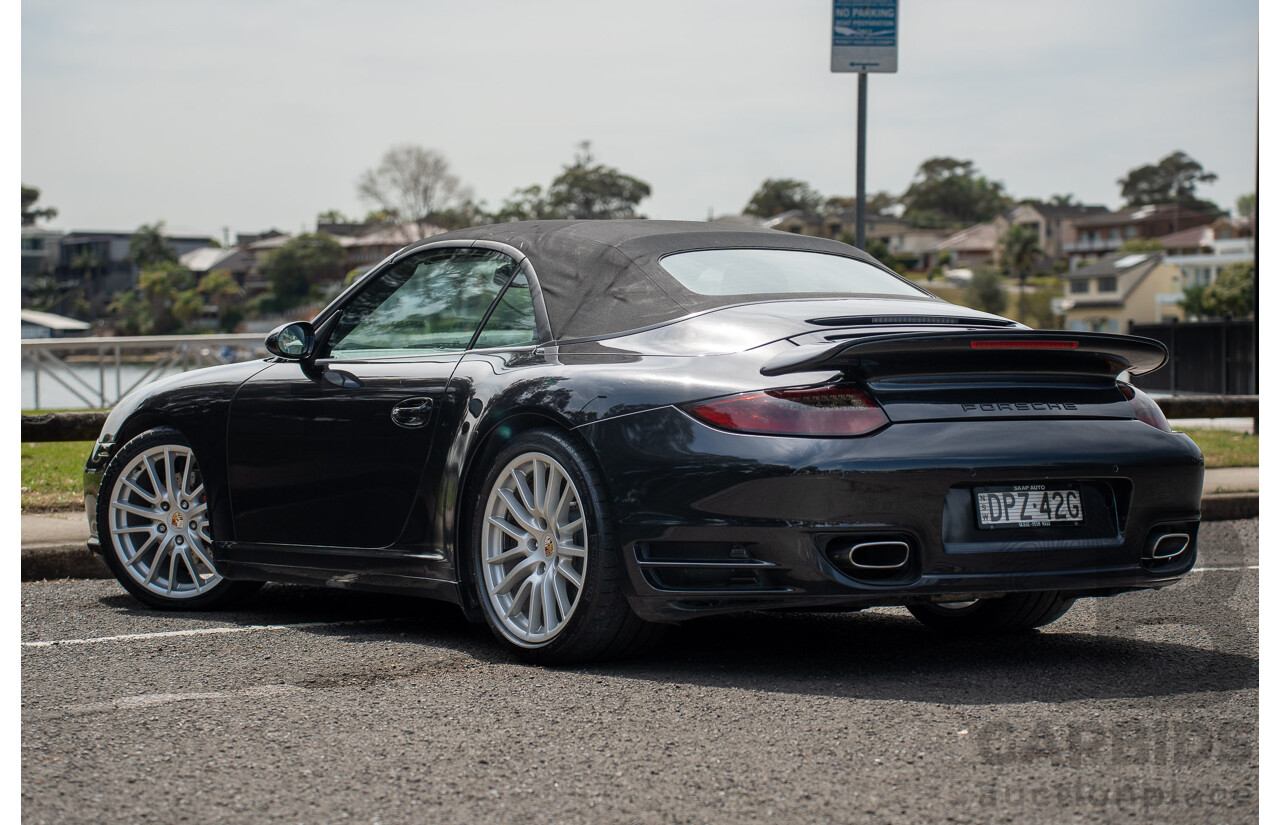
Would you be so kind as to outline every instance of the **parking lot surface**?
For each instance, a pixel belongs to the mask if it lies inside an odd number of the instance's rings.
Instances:
[[[22,817],[25,822],[466,822],[470,823],[935,822],[1248,822],[1258,817],[1257,699],[1258,521],[1204,524],[1198,570],[1167,591],[1079,601],[1066,617],[1038,633],[1005,639],[955,640],[930,632],[899,608],[849,614],[758,614],[699,620],[673,630],[657,650],[634,661],[568,669],[531,668],[506,656],[488,634],[445,604],[340,591],[268,585],[233,613],[162,613],[146,609],[111,581],[47,581],[22,584]]]

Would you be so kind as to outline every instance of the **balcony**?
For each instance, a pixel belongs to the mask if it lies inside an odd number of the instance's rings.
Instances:
[[[1109,252],[1120,248],[1123,244],[1123,239],[1094,239],[1080,240],[1062,244],[1062,249],[1064,253],[1087,252]]]

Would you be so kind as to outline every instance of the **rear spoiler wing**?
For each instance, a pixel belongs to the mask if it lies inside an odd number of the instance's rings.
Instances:
[[[949,332],[893,333],[867,336],[831,345],[801,345],[771,358],[759,371],[767,376],[828,369],[874,368],[888,361],[911,365],[910,372],[927,372],[931,362],[946,362],[949,370],[981,371],[987,363],[999,370],[1100,373],[1108,371],[1112,377],[1126,370],[1133,374],[1143,374],[1157,369],[1167,363],[1168,353],[1163,344],[1153,339],[1118,334],[1019,330],[1006,332]]]

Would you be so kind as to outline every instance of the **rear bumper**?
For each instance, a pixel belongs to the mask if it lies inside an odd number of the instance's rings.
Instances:
[[[670,620],[706,613],[779,607],[826,606],[837,609],[1024,591],[1058,590],[1077,595],[1107,595],[1128,590],[1158,588],[1175,582],[1193,566],[1204,465],[1200,452],[1186,435],[1165,433],[1133,420],[1018,420],[898,423],[866,438],[834,439],[784,438],[734,434],[710,428],[669,407],[586,426],[579,431],[594,447],[608,483],[618,543],[628,570],[632,605],[645,619]],[[978,530],[971,489],[980,485],[1075,483],[1088,491],[1085,525],[1072,527]],[[875,541],[901,542],[909,548],[907,563],[893,570],[866,571],[848,563],[849,547]],[[1187,534],[1186,549],[1167,560],[1145,558],[1155,537],[1166,533]]]

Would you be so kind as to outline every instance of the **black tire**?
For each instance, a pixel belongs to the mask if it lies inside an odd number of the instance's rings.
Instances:
[[[1046,625],[1062,617],[1074,603],[1074,599],[1064,597],[1055,591],[1016,593],[997,598],[981,599],[962,605],[948,606],[944,603],[909,604],[908,609],[916,619],[933,629],[941,632],[960,635],[993,635],[1023,632]]]
[[[590,457],[564,433],[540,428],[520,434],[495,455],[475,495],[470,535],[470,559],[476,595],[487,622],[499,641],[526,662],[557,665],[608,660],[636,655],[658,641],[666,626],[642,621],[632,612],[625,596],[626,571],[614,542],[610,513],[599,471]],[[563,535],[537,507],[526,507],[517,514],[521,499],[512,474],[519,473],[532,492],[538,489],[530,477],[546,468],[542,489],[561,500],[577,493],[566,507],[565,523],[583,522],[575,532]],[[536,624],[534,598],[547,590],[562,592],[569,609],[549,595],[540,612],[541,625]],[[524,532],[520,540],[489,522],[493,517]],[[580,587],[556,577],[567,568],[567,576],[579,575]],[[540,532],[522,527],[521,518],[544,525]],[[491,592],[500,581],[517,581],[501,593]],[[562,555],[571,549],[582,557]],[[510,504],[498,488],[510,495]],[[510,554],[510,560],[497,559]]]
[[[167,610],[202,610],[224,607],[258,588],[262,583],[232,581],[222,578],[213,566],[208,546],[212,539],[205,519],[201,518],[206,501],[198,464],[186,438],[174,428],[156,428],[136,436],[117,452],[105,470],[98,497],[96,519],[104,559],[114,576],[131,595],[149,606]],[[151,516],[122,509],[121,504],[140,510],[155,510]],[[169,479],[175,473],[182,477],[162,484],[160,474]]]

